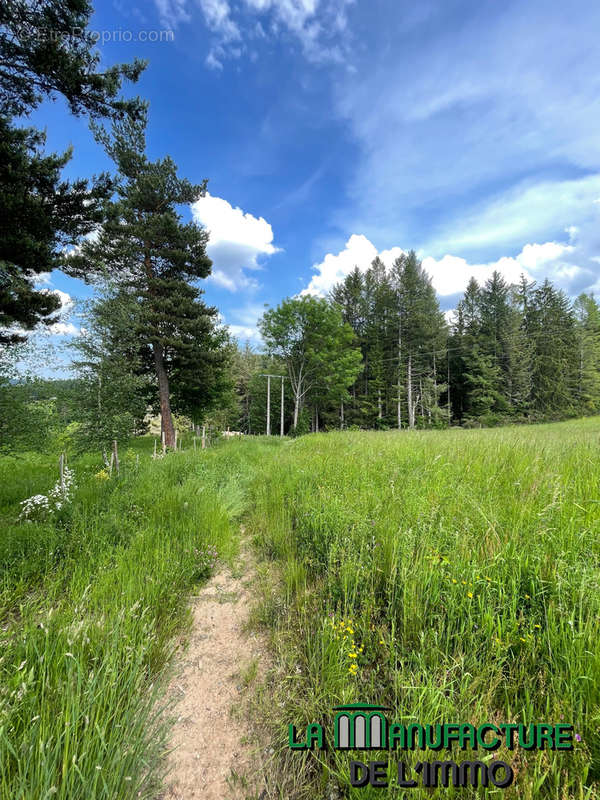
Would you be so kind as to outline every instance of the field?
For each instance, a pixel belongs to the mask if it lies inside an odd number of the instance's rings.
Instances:
[[[71,500],[46,523],[16,523],[21,499],[50,488],[56,479],[56,458],[27,455],[0,461],[0,555],[3,565],[0,754],[0,798],[105,798],[156,797],[161,776],[161,752],[166,716],[157,717],[169,656],[186,619],[186,595],[212,571],[206,548],[216,546],[221,560],[235,557],[242,518],[261,559],[256,580],[254,622],[269,632],[274,664],[255,702],[259,730],[275,752],[268,777],[274,798],[382,797],[381,790],[348,787],[348,755],[331,751],[299,754],[288,749],[288,724],[333,723],[333,706],[358,702],[381,703],[399,723],[572,722],[577,737],[574,752],[499,751],[494,755],[512,764],[517,778],[511,788],[487,792],[508,797],[579,798],[599,796],[600,766],[599,706],[600,668],[599,617],[600,419],[493,430],[320,434],[288,440],[260,438],[225,442],[205,452],[187,450],[153,462],[148,439],[138,440],[124,458],[120,477],[104,478],[98,458],[90,454],[72,462],[77,487]],[[469,790],[443,789],[443,796],[469,796]],[[429,791],[414,789],[410,797],[431,796]]]

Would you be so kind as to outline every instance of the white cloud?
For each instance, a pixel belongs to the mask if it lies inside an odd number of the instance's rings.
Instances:
[[[364,235],[354,234],[348,240],[343,250],[336,254],[328,253],[324,258],[322,262],[314,264],[312,268],[317,274],[313,276],[307,288],[299,294],[325,295],[339,282],[343,280],[356,266],[363,272],[367,270],[370,264],[377,255],[377,249]]]
[[[186,22],[190,20],[190,15],[187,9],[187,0],[155,0],[155,4],[159,13],[159,16],[162,24],[169,28],[176,28],[180,22]]]
[[[54,335],[60,335],[58,336],[67,335],[78,336],[81,331],[73,323],[67,322],[57,322],[46,329],[49,334]]]
[[[548,242],[544,244],[527,244],[522,250],[518,257],[519,262],[528,269],[535,271],[541,268],[550,261],[555,261],[566,253],[571,253],[575,248],[570,245],[566,245],[555,242]]]
[[[494,262],[483,264],[470,264],[463,258],[446,254],[442,259],[438,260],[431,257],[424,258],[422,262],[423,267],[432,279],[432,283],[438,295],[443,296],[452,295],[464,291],[472,276],[481,284],[490,278],[494,271],[498,271],[508,283],[517,283],[522,273],[531,278],[522,264],[516,258],[504,257]]]
[[[395,259],[405,252],[401,247],[395,247],[379,252],[366,236],[359,234],[353,234],[348,240],[343,250],[336,254],[328,253],[324,258],[322,262],[314,264],[312,268],[317,274],[312,277],[308,287],[299,294],[326,295],[336,284],[340,282],[357,266],[361,272],[365,272],[378,254],[387,267],[391,266]]]
[[[236,338],[241,343],[249,342],[252,345],[258,345],[262,343],[262,339],[258,330],[254,327],[231,324],[228,327],[232,336]]]
[[[72,310],[74,306],[74,302],[70,295],[63,291],[56,289],[50,289],[49,292],[58,296],[61,302],[61,307],[58,312],[62,315],[67,313]]]
[[[577,220],[577,226],[571,225],[566,228],[570,241],[585,236],[585,231],[591,227],[597,229],[600,223],[600,210],[593,202],[600,190],[600,173],[577,179],[518,184],[498,197],[483,203],[451,220],[431,239],[424,246],[430,252],[456,250],[474,250],[498,247],[506,249],[520,247],[529,240],[545,237],[548,231],[563,232],[569,220]]]
[[[219,70],[223,70],[223,64],[218,58],[214,49],[208,53],[205,62],[206,66],[212,69]]]
[[[208,28],[212,31],[219,34],[221,41],[226,42],[236,41],[240,39],[241,35],[238,27],[231,17],[231,9],[227,0],[198,0],[199,5],[203,13]]]
[[[577,265],[564,260],[577,254],[575,245],[554,242],[526,244],[516,256],[503,256],[493,261],[482,263],[471,263],[462,257],[446,254],[438,259],[426,255],[422,260],[423,267],[429,275],[436,293],[442,298],[462,293],[473,276],[481,285],[491,277],[494,271],[499,272],[508,283],[517,283],[523,274],[529,280],[549,278],[568,289],[586,271]],[[348,240],[343,250],[336,254],[328,253],[321,262],[314,265],[313,269],[316,273],[301,294],[325,295],[357,266],[364,273],[378,254],[388,269],[396,258],[406,251],[399,247],[379,251],[365,235],[353,234]]]
[[[232,309],[229,313],[234,320],[234,322],[227,324],[225,317],[221,321],[226,324],[233,336],[243,343],[248,341],[253,345],[257,345],[261,343],[262,339],[257,327],[258,321],[264,313],[265,309],[265,305],[255,304],[250,304],[242,308]]]
[[[192,205],[192,212],[195,220],[205,226],[210,234],[207,252],[213,263],[211,280],[218,285],[231,291],[246,287],[256,286],[256,281],[246,275],[245,270],[256,271],[262,268],[260,259],[277,253],[279,249],[273,243],[273,233],[271,225],[262,217],[255,217],[221,198],[212,196],[207,192],[205,196]]]
[[[227,0],[195,0],[203,15],[206,26],[215,38],[205,60],[206,65],[213,69],[222,69],[225,58],[241,56],[242,49],[229,46],[234,42],[240,42],[246,39],[266,39],[280,36],[285,32],[291,34],[300,44],[305,57],[313,63],[339,63],[345,60],[349,36],[347,29],[347,7],[356,0],[246,0],[235,7]],[[191,20],[191,0],[155,0],[161,21],[172,28]],[[257,15],[265,18],[265,25],[256,20]]]
[[[67,335],[72,336],[78,336],[81,332],[73,323],[69,321],[69,317],[74,308],[75,304],[73,299],[68,293],[58,289],[54,289],[47,290],[52,294],[58,296],[61,302],[61,306],[57,312],[59,318],[57,322],[47,327],[40,326],[40,331],[45,334],[50,335],[63,336]]]

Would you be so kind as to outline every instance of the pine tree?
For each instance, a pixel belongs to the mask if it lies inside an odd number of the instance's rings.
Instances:
[[[112,186],[108,176],[102,175],[90,185],[84,180],[72,182],[61,181],[60,173],[71,154],[43,156],[41,152],[46,136],[31,129],[12,128],[0,115],[0,345],[23,340],[22,330],[32,330],[39,322],[47,326],[56,321],[54,314],[60,307],[59,297],[45,289],[35,289],[34,280],[42,273],[49,272],[59,265],[62,249],[77,242],[81,236],[90,232],[102,219],[104,202]]]
[[[489,337],[482,336],[482,309],[483,301],[482,292],[475,279],[471,278],[468,284],[463,298],[458,305],[458,317],[453,343],[459,350],[459,356],[457,360],[459,365],[460,384],[454,388],[462,393],[459,400],[461,408],[461,419],[485,416],[493,410],[498,400],[498,386],[500,382],[500,369],[489,349]]]
[[[141,345],[149,349],[157,382],[161,416],[166,445],[173,448],[175,439],[171,408],[170,378],[185,373],[184,382],[190,381],[190,374],[202,353],[215,353],[216,309],[208,308],[201,300],[201,292],[193,282],[210,274],[211,262],[205,252],[209,234],[194,223],[183,223],[176,209],[178,205],[193,203],[205,193],[206,182],[196,186],[178,177],[175,163],[168,157],[152,162],[145,156],[145,123],[126,119],[114,124],[112,137],[97,128],[97,134],[119,169],[119,183],[116,200],[107,208],[107,218],[96,241],[86,241],[79,252],[67,258],[65,267],[70,273],[84,278],[103,275],[135,297],[139,305],[139,321],[137,332]]]
[[[579,356],[575,327],[575,319],[570,303],[564,292],[556,290],[547,279],[542,285],[533,291],[527,309],[526,324],[532,347],[532,407],[539,414],[545,417],[555,418],[573,413],[576,405]]]
[[[394,342],[398,341],[398,352],[402,352],[398,362],[398,375],[404,371],[408,427],[413,429],[417,423],[417,410],[420,410],[421,424],[429,424],[433,417],[437,418],[439,413],[439,396],[446,387],[438,380],[437,365],[444,358],[447,335],[447,327],[429,276],[424,270],[414,251],[410,252],[396,261],[392,271],[397,297],[397,332],[394,336]]]
[[[576,322],[576,337],[578,353],[577,376],[577,402],[579,412],[583,414],[597,414],[600,410],[600,309],[597,302],[592,295],[581,294],[577,299],[574,305],[574,310]]]
[[[116,65],[103,72],[99,72],[100,55],[95,37],[88,27],[93,10],[92,4],[86,0],[3,0],[0,4],[0,116],[22,116],[37,107],[44,99],[62,95],[66,100],[72,113],[76,115],[88,113],[95,117],[111,117],[138,114],[140,107],[138,99],[124,100],[118,96],[123,80],[136,82],[146,63],[138,59],[131,64]]]
[[[366,332],[368,313],[368,302],[364,275],[356,266],[348,275],[342,283],[335,285],[330,294],[330,301],[339,307],[344,321],[349,324],[353,331],[362,356],[361,367],[353,384],[349,389],[349,396],[347,402],[340,400],[339,414],[342,427],[350,425],[362,425],[365,421],[365,397],[363,393],[366,377],[365,373],[367,360],[367,339]]]
[[[14,0],[0,3],[0,330],[0,345],[22,340],[22,329],[29,330],[39,323],[51,324],[61,303],[55,294],[34,288],[37,276],[56,267],[61,249],[92,230],[98,221],[99,202],[110,193],[110,183],[105,175],[88,183],[82,180],[69,183],[60,179],[61,171],[72,155],[70,150],[63,154],[43,155],[45,135],[33,128],[20,128],[13,121],[27,115],[45,99],[63,95],[74,115],[88,114],[92,117],[138,116],[142,107],[140,99],[124,100],[118,96],[123,81],[136,81],[145,65],[142,61],[112,67],[104,72],[98,70],[100,59],[93,36],[87,27],[94,8],[85,0]]]

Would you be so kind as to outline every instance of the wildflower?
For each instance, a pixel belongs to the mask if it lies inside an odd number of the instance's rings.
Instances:
[[[349,653],[349,658],[357,658],[357,653],[353,652]]]
[[[471,599],[473,598],[473,593],[471,592],[467,592],[467,596],[470,600]]]
[[[525,594],[525,599],[530,600],[528,599],[532,599],[531,598],[529,594]]]
[[[492,579],[488,576],[485,576],[485,580],[488,582],[491,582]]]
[[[520,637],[520,641],[526,643],[526,639],[522,637]]]
[[[579,733],[576,733],[574,737],[577,742],[581,742],[582,740],[582,738]]]
[[[379,643],[381,644],[379,645],[384,645],[385,643],[383,639],[381,639]]]
[[[452,583],[455,584],[457,584],[457,580],[456,579],[452,579]]]
[[[541,625],[540,624],[536,624],[535,623],[534,628],[539,629],[541,629]]]

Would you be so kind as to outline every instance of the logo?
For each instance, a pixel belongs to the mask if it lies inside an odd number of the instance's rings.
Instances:
[[[295,725],[289,724],[289,745],[292,750],[326,750],[331,743],[336,751],[370,750],[383,751],[430,751],[451,750],[454,746],[463,751],[485,751],[481,759],[457,761],[439,759],[413,762],[399,761],[395,764],[389,761],[350,761],[350,784],[355,787],[373,786],[383,788],[394,782],[399,788],[489,786],[505,788],[511,785],[515,775],[509,763],[486,755],[504,746],[509,752],[517,748],[527,750],[573,750],[573,726],[569,724],[521,723],[482,724],[477,726],[468,723],[408,724],[389,722],[386,713],[390,708],[370,704],[358,703],[334,707],[333,729],[328,738],[322,723],[308,723],[303,736],[299,735]]]

